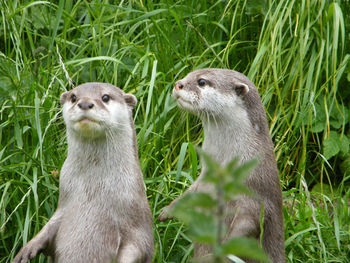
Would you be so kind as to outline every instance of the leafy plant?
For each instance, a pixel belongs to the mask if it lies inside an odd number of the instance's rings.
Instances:
[[[267,257],[259,246],[255,239],[244,237],[229,239],[227,237],[227,230],[225,226],[224,220],[227,215],[225,212],[225,206],[228,201],[233,200],[239,195],[252,195],[249,190],[244,184],[245,179],[257,164],[257,160],[249,161],[239,166],[239,159],[233,159],[227,166],[222,167],[208,155],[202,151],[201,154],[206,165],[206,172],[203,178],[203,183],[210,185],[214,193],[202,192],[197,192],[189,193],[177,201],[174,207],[170,213],[188,225],[188,231],[193,241],[203,244],[209,245],[213,250],[212,254],[204,257],[211,258],[209,262],[227,262],[227,258],[231,255],[263,261],[268,261]],[[229,212],[234,214],[234,211]]]
[[[349,249],[348,223],[349,213],[347,209],[349,183],[346,179],[350,171],[350,154],[343,145],[345,136],[350,140],[349,127],[350,92],[349,86],[350,22],[349,1],[303,0],[275,1],[218,0],[212,1],[198,0],[118,1],[78,1],[66,0],[40,1],[0,0],[0,148],[0,263],[10,262],[20,247],[38,232],[51,216],[57,205],[59,170],[66,156],[65,130],[60,114],[59,95],[72,87],[67,76],[75,85],[90,81],[108,82],[136,95],[139,101],[134,115],[140,159],[149,201],[155,218],[166,205],[185,190],[196,178],[200,166],[193,146],[202,143],[202,131],[198,119],[179,111],[171,98],[171,91],[175,81],[194,69],[206,67],[222,67],[234,69],[248,75],[258,88],[267,111],[284,193],[286,228],[286,240],[290,239],[286,251],[290,262],[346,262]],[[154,262],[183,263],[191,257],[192,245],[182,223],[175,221],[164,224],[154,220],[156,250]],[[310,189],[319,184],[321,193],[329,188],[333,196],[323,193],[324,199],[309,198],[323,207],[315,206],[314,214],[321,226],[319,232],[307,229],[315,226],[310,220],[310,208],[305,201],[305,191],[300,186],[302,178]],[[338,217],[328,215],[336,202]],[[325,145],[333,143],[337,151],[325,151]],[[44,262],[46,258],[41,257],[33,262]],[[288,203],[292,200],[295,205],[290,208]],[[338,250],[337,235],[341,244]],[[320,242],[319,233],[325,237]],[[338,190],[343,183],[343,191]]]

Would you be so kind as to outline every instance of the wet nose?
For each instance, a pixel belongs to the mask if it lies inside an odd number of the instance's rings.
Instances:
[[[179,90],[183,89],[184,86],[182,86],[184,85],[179,82],[178,81],[175,85],[175,90]]]
[[[93,108],[94,104],[90,102],[80,102],[79,104],[78,102],[78,107],[83,110],[88,110],[92,108]]]

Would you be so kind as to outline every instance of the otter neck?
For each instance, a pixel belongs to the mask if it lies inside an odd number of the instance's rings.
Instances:
[[[202,120],[203,124],[204,132],[203,150],[209,154],[221,164],[224,165],[228,164],[232,159],[237,157],[242,161],[246,161],[259,156],[259,144],[256,139],[255,133],[247,116],[238,115],[234,115],[230,115],[218,118],[210,118]],[[233,118],[229,116],[235,116]]]
[[[120,168],[121,171],[130,172],[135,168],[135,163],[138,164],[137,156],[138,154],[134,144],[133,130],[131,129],[125,130],[111,131],[104,137],[94,139],[88,138],[83,138],[72,132],[67,132],[68,150],[68,155],[67,159],[83,166],[89,167],[93,166],[105,169],[112,166],[114,170]]]

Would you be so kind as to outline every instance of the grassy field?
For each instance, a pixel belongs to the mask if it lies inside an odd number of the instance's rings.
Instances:
[[[198,175],[200,168],[194,146],[201,143],[203,136],[199,119],[180,111],[171,97],[171,91],[176,80],[195,69],[207,67],[231,68],[244,73],[257,85],[267,112],[283,187],[286,251],[288,262],[350,262],[350,153],[349,149],[350,131],[350,0],[335,1],[317,0],[260,1],[256,0],[229,0],[215,1],[193,0],[173,1],[169,0],[147,1],[96,1],[78,0],[34,1],[0,0],[0,263],[11,262],[17,251],[43,227],[57,207],[59,171],[66,156],[65,128],[60,110],[59,95],[75,85],[91,81],[108,82],[136,95],[138,103],[134,113],[141,166],[154,219],[155,253],[154,262],[188,262],[192,252],[192,244],[186,233],[186,226],[175,220],[160,224],[156,219],[162,208],[186,189]],[[32,262],[46,262],[45,257],[41,256]]]

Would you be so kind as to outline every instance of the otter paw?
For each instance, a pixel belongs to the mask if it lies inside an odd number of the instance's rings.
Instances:
[[[158,219],[159,221],[163,222],[170,219],[173,219],[173,217],[168,215],[169,209],[169,207],[167,207],[163,208],[163,211],[159,214]]]
[[[41,248],[35,244],[31,244],[29,243],[25,246],[24,246],[16,256],[12,262],[13,263],[25,263],[32,259],[38,254],[40,253]]]

